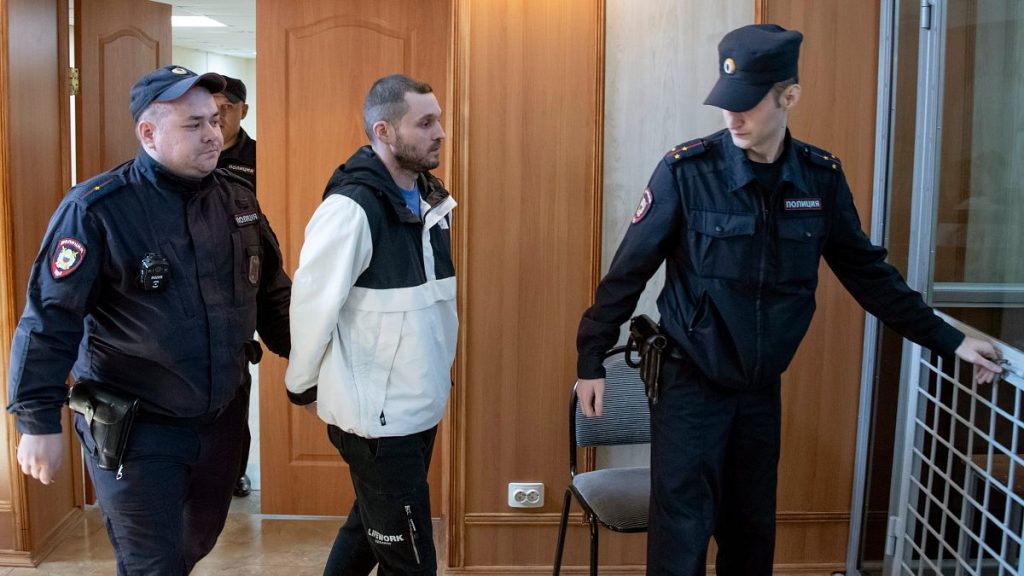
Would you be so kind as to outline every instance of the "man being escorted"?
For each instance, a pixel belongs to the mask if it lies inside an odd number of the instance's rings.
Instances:
[[[368,93],[363,110],[364,128],[371,144],[358,149],[329,179],[323,201],[308,223],[295,280],[291,311],[293,344],[285,380],[293,403],[316,406],[317,413],[328,425],[329,438],[349,466],[357,499],[335,541],[325,568],[325,575],[368,575],[376,564],[380,576],[436,573],[427,475],[438,422],[443,416],[451,386],[450,373],[457,338],[456,285],[450,249],[450,215],[456,203],[429,170],[437,168],[445,134],[440,122],[441,110],[430,86],[399,74],[379,79]]]
[[[224,524],[237,475],[246,399],[241,392],[259,348],[250,340],[257,327],[270,349],[285,357],[289,351],[288,313],[290,282],[283,270],[277,243],[248,183],[222,171],[214,172],[222,142],[213,94],[223,89],[225,80],[217,74],[198,75],[179,66],[164,66],[142,77],[131,89],[130,108],[140,149],[134,159],[71,189],[53,216],[30,275],[27,304],[15,334],[11,357],[8,410],[14,414],[21,437],[17,457],[24,472],[49,485],[62,462],[61,407],[69,393],[65,382],[69,369],[76,380],[71,405],[78,406],[74,421],[116,556],[118,574],[185,574],[212,549]],[[137,402],[137,413],[122,409]]]
[[[821,256],[862,306],[904,336],[942,354],[954,354],[976,365],[977,379],[989,382],[1001,369],[989,360],[999,356],[990,343],[967,337],[941,320],[885,261],[887,251],[871,244],[863,231],[839,160],[830,153],[792,138],[787,129],[788,112],[798,103],[797,63],[802,34],[771,24],[744,26],[727,34],[719,45],[720,79],[705,102],[722,109],[726,130],[673,147],[657,166],[607,274],[598,288],[595,304],[583,314],[578,333],[578,395],[586,416],[600,415],[604,385],[603,354],[617,342],[620,325],[629,318],[646,283],[663,261],[667,263],[666,284],[658,299],[661,327],[673,345],[661,373],[658,401],[652,404],[651,493],[647,574],[704,575],[709,539],[717,540],[717,575],[771,575],[775,535],[775,507],[781,419],[780,381],[811,321]]]

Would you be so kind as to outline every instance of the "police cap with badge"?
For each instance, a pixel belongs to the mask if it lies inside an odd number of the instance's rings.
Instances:
[[[133,119],[137,121],[145,109],[153,102],[167,102],[175,100],[183,95],[194,86],[199,86],[207,89],[211,94],[223,91],[227,83],[222,75],[214,73],[207,73],[200,75],[186,68],[175,65],[168,65],[154,70],[141,78],[132,86],[130,93],[130,111]]]
[[[719,58],[719,79],[703,104],[714,106],[732,112],[744,112],[755,107],[777,82],[798,78],[798,65],[799,51],[803,36],[800,32],[786,29],[774,24],[755,24],[742,27],[730,32],[723,37],[718,46]]]

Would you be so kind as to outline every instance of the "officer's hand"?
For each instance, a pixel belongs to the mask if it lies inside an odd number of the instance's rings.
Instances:
[[[976,382],[984,384],[991,383],[996,379],[996,375],[1002,373],[1003,369],[991,360],[998,360],[1001,356],[999,352],[991,342],[967,336],[955,351],[956,356],[963,360],[974,364],[974,374]]]
[[[599,378],[597,379],[579,379],[576,384],[577,397],[583,413],[587,417],[601,416],[603,409],[603,395],[605,384],[605,378]]]
[[[61,467],[64,454],[63,435],[59,433],[40,435],[26,434],[22,435],[18,448],[18,461],[22,469],[23,473],[37,479],[45,485],[52,484],[56,471]]]

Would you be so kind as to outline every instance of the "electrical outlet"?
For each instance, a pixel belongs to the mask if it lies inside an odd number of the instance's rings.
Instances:
[[[513,508],[538,508],[544,505],[544,483],[509,483],[508,488],[508,505]]]

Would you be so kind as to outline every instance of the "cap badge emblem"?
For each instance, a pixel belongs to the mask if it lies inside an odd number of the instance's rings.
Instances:
[[[176,67],[171,69],[171,72],[175,74],[182,75],[186,74],[189,72],[187,70],[181,67]]]
[[[736,69],[736,65],[735,61],[731,58],[726,58],[723,63],[723,70],[726,74],[731,75],[735,73]]]

